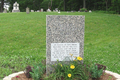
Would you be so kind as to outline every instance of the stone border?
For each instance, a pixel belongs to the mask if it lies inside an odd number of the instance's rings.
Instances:
[[[14,77],[20,74],[24,73],[24,71],[21,71],[16,73],[10,74],[10,75],[5,77],[5,78],[2,79],[4,80],[11,80],[12,78],[13,77]]]
[[[105,73],[108,73],[112,75],[116,78],[118,78],[115,80],[120,80],[120,75],[116,73],[106,70],[105,69]]]
[[[23,71],[21,71],[16,73],[10,74],[10,75],[5,77],[5,78],[2,79],[4,80],[11,80],[11,78],[23,73],[25,72]],[[116,73],[106,70],[105,71],[105,72],[110,74],[114,76],[114,77],[118,79],[115,80],[120,80],[120,75]]]

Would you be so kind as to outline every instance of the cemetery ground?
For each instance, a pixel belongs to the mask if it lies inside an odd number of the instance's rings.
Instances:
[[[93,64],[96,63],[102,64],[106,66],[107,66],[107,70],[120,74],[120,25],[119,23],[120,19],[120,15],[100,13],[91,12],[93,13],[79,12],[68,13],[66,12],[62,12],[59,14],[55,12],[42,12],[40,13],[36,12],[28,14],[25,13],[25,12],[22,12],[18,13],[4,13],[6,14],[0,13],[0,79],[2,80],[2,78],[12,73],[21,71],[25,70],[25,67],[29,65],[31,65],[31,66],[38,63],[42,60],[46,58],[46,15],[85,15],[85,29],[84,48],[84,60],[88,60],[92,62]]]

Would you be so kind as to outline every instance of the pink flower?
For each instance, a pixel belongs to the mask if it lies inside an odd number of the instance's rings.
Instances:
[[[19,78],[19,76],[16,76],[16,78]]]

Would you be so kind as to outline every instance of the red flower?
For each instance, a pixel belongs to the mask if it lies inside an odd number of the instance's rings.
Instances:
[[[19,78],[19,76],[16,76],[16,78]]]

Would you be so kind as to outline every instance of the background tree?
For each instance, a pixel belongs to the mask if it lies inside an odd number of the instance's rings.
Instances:
[[[51,0],[51,4],[50,9],[52,8],[52,0]]]
[[[62,11],[72,11],[70,10],[75,11],[73,10],[77,11],[81,8],[87,8],[89,10],[100,10],[109,12],[114,13],[119,13],[120,15],[120,0],[99,0],[101,1],[96,0],[7,0],[8,1],[9,1],[10,5],[10,9],[12,12],[13,6],[13,4],[17,1],[19,3],[20,7],[19,6],[20,10],[21,11],[25,11],[26,7],[28,7],[33,10],[40,10],[42,8],[46,11],[49,7],[51,10],[55,10],[53,9],[57,8]],[[3,2],[6,1],[6,0],[0,0],[1,1],[0,8],[2,12],[3,10],[3,4],[4,6]]]
[[[10,3],[10,9],[12,12],[13,6],[13,4],[17,1],[17,2],[19,5],[20,11],[22,11],[22,12],[26,10],[26,7],[28,7],[33,10],[40,10],[41,8],[41,4],[43,0],[11,0],[9,1]]]
[[[1,0],[0,2],[0,13],[1,11]]]
[[[64,12],[66,7],[65,2],[66,4],[65,0],[63,0],[64,2]]]
[[[106,6],[106,12],[108,9],[108,0],[105,0]]]
[[[86,0],[83,0],[83,8],[86,8]]]
[[[1,0],[1,12],[3,12],[4,8],[4,0]]]
[[[42,9],[47,10],[50,6],[50,1],[48,0],[43,0],[41,3],[41,8],[44,8]]]

